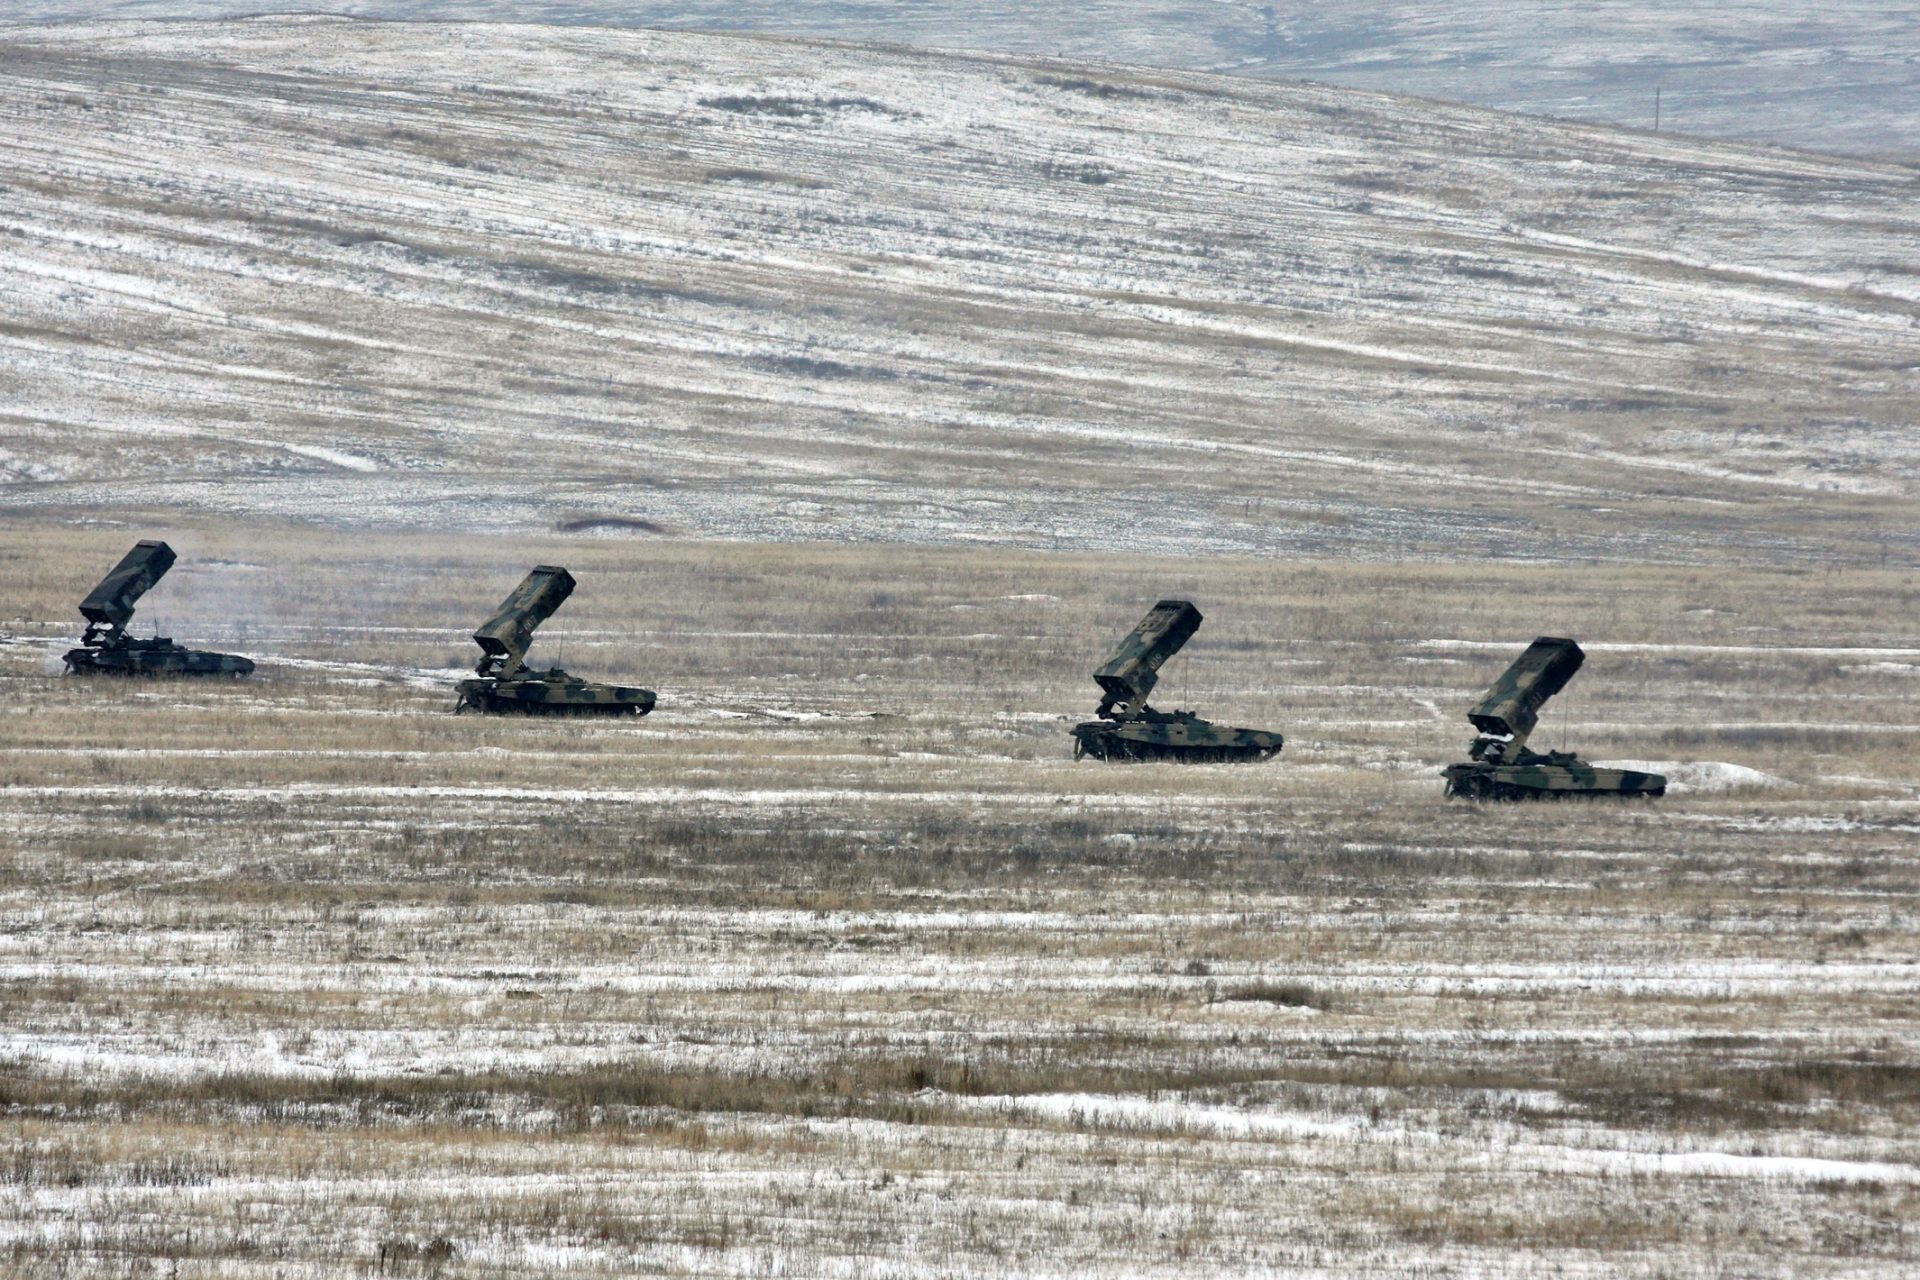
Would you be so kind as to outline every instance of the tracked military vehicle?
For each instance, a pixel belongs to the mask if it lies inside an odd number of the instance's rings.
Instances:
[[[1668,782],[1664,775],[1591,766],[1569,751],[1534,752],[1526,745],[1543,704],[1560,692],[1584,662],[1584,653],[1573,639],[1540,636],[1518,657],[1467,716],[1478,732],[1469,749],[1471,762],[1451,765],[1445,771],[1447,796],[1505,800],[1600,796],[1661,796]]]
[[[67,671],[77,675],[215,676],[242,677],[253,672],[256,664],[242,656],[186,648],[165,637],[136,638],[126,633],[136,602],[170,570],[177,556],[163,540],[141,540],[79,605],[88,624],[80,646],[63,655]]]
[[[1075,759],[1088,755],[1100,760],[1200,763],[1248,762],[1271,758],[1282,750],[1283,738],[1279,733],[1217,726],[1187,711],[1160,712],[1145,703],[1157,682],[1159,667],[1181,649],[1202,624],[1202,614],[1190,601],[1164,600],[1156,604],[1093,677],[1104,693],[1095,720],[1075,725],[1070,731],[1075,741]]]
[[[575,588],[575,581],[568,571],[558,566],[536,566],[502,604],[498,611],[473,634],[484,655],[475,668],[476,676],[457,685],[456,713],[469,711],[555,715],[644,715],[654,709],[656,693],[644,688],[596,683],[575,677],[556,667],[540,673],[525,666],[524,658],[536,628],[559,609]]]

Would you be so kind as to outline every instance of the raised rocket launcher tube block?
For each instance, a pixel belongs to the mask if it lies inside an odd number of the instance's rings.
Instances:
[[[83,643],[90,645],[119,634],[131,619],[138,600],[161,580],[176,562],[175,552],[162,540],[141,540],[132,548],[82,601],[79,608],[89,624]]]
[[[1584,663],[1585,654],[1573,639],[1543,636],[1536,638],[1496,681],[1467,716],[1476,729],[1488,737],[1510,739],[1506,749],[1516,751],[1524,745],[1537,723],[1540,708],[1567,685]]]
[[[575,580],[566,569],[558,566],[537,565],[503,602],[495,614],[473,633],[473,638],[483,651],[482,659],[475,669],[481,677],[495,677],[521,669],[535,630],[564,604],[575,588]]]
[[[1134,629],[1120,642],[1106,663],[1093,674],[1105,695],[1098,713],[1102,718],[1111,718],[1115,707],[1124,703],[1132,713],[1138,713],[1145,707],[1146,699],[1158,682],[1158,669],[1190,640],[1204,620],[1199,610],[1190,601],[1164,600],[1157,603]]]

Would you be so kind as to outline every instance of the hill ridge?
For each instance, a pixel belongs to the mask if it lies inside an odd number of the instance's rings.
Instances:
[[[1,333],[0,502],[35,511],[169,510],[447,528],[543,528],[574,517],[640,519],[689,536],[993,542],[1165,552],[1698,560],[1743,553],[1802,563],[1912,554],[1920,277],[1909,263],[1920,174],[1902,166],[1543,121],[1359,91],[1019,58],[661,32],[256,20],[0,29],[0,119],[16,142],[0,155],[0,284],[15,305]]]

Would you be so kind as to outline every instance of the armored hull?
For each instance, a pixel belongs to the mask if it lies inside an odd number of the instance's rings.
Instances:
[[[1268,759],[1282,751],[1283,739],[1280,733],[1219,726],[1189,714],[1174,713],[1162,722],[1118,722],[1097,720],[1080,723],[1070,730],[1075,740],[1075,759],[1088,755],[1101,760],[1129,762],[1242,763]]]
[[[1659,774],[1595,767],[1568,753],[1555,752],[1545,762],[1504,765],[1478,763],[1450,765],[1445,772],[1448,797],[1507,800],[1626,796],[1657,797],[1665,793],[1666,778]]]
[[[590,682],[554,668],[546,673],[496,679],[483,678],[462,680],[457,687],[456,714],[470,710],[493,714],[516,713],[538,715],[645,715],[653,709],[657,695],[649,689]]]
[[[255,662],[242,656],[184,648],[163,637],[146,640],[125,640],[117,644],[95,647],[78,647],[67,652],[64,659],[69,673],[79,675],[148,676],[157,677],[243,677],[255,671]]]

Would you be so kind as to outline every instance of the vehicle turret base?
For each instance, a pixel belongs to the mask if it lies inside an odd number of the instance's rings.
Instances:
[[[1088,757],[1109,762],[1206,764],[1251,763],[1269,759],[1281,753],[1283,735],[1264,731],[1221,727],[1196,719],[1173,723],[1092,721],[1073,726],[1075,758]]]
[[[1574,763],[1501,765],[1477,763],[1451,765],[1445,770],[1446,797],[1506,801],[1576,798],[1656,798],[1664,795],[1667,781],[1665,775],[1595,767],[1575,758]]]
[[[484,679],[462,680],[457,687],[456,715],[470,711],[486,714],[557,716],[636,716],[648,714],[657,702],[654,691],[636,687],[593,683],[560,674],[557,679],[551,676],[504,680]]]
[[[63,655],[68,674],[129,677],[216,677],[239,678],[252,674],[255,669],[254,661],[238,655],[192,650],[165,641],[136,643],[120,646],[75,648]]]

